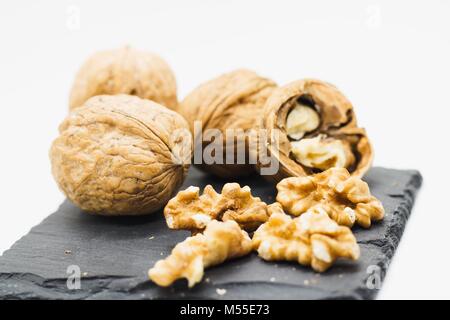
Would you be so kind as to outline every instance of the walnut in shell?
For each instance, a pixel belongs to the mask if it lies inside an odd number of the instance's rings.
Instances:
[[[309,176],[301,177],[294,177],[286,178],[277,184],[278,193],[276,199],[283,207],[287,213],[297,216],[303,214],[310,208],[320,204],[329,216],[339,224],[351,227],[356,223],[362,227],[367,228],[371,226],[372,221],[378,221],[384,219],[384,209],[382,203],[375,197],[371,194],[367,183],[359,178],[350,175],[346,169],[342,168],[331,168],[321,173]]]
[[[222,75],[201,85],[192,91],[180,104],[178,110],[188,121],[195,139],[196,149],[201,150],[206,157],[212,155],[210,160],[203,159],[202,164],[198,164],[199,167],[218,176],[226,178],[233,178],[251,174],[254,170],[254,164],[249,163],[250,154],[247,134],[249,130],[255,129],[262,112],[264,103],[277,85],[271,80],[264,78],[251,71],[241,69]],[[194,121],[200,121],[202,132],[194,129]],[[216,133],[221,134],[221,139],[215,140]],[[227,136],[227,129],[230,134]],[[215,150],[219,150],[216,154]]]
[[[69,199],[83,210],[104,215],[138,215],[151,213],[163,207],[181,185],[186,176],[190,161],[192,142],[192,138],[185,120],[179,114],[151,101],[128,95],[104,96],[91,97],[83,106],[71,112],[59,127],[60,135],[53,143],[50,152],[53,174],[59,186]]]
[[[227,222],[213,221],[209,222],[204,232],[188,238],[175,246],[170,256],[163,260],[158,261],[153,268],[149,270],[148,274],[150,279],[160,286],[168,286],[178,279],[187,278],[189,287],[193,287],[196,283],[200,282],[203,276],[205,268],[222,263],[226,260],[243,256],[251,252],[252,248],[252,242],[247,233],[240,229],[239,225],[234,221],[225,221]]]
[[[271,178],[277,181],[287,177],[308,175],[326,170],[333,167],[346,168],[353,176],[362,177],[370,167],[373,159],[373,151],[365,130],[357,126],[356,116],[350,101],[335,87],[325,82],[318,80],[307,79],[293,82],[285,86],[277,88],[266,102],[262,122],[262,127],[267,130],[268,141],[267,146],[267,152],[278,160],[280,169]]]
[[[266,203],[257,197],[253,197],[248,186],[241,187],[238,183],[228,183],[223,186],[221,194],[217,193],[210,184],[206,186],[202,195],[200,195],[200,188],[192,186],[181,191],[172,199],[167,204],[164,210],[164,213],[168,227],[172,229],[183,229],[190,230],[195,233],[204,229],[211,220],[219,220],[223,221],[234,220],[244,229],[248,231],[252,231],[267,220],[269,216],[269,212]]]
[[[262,259],[269,261],[296,261],[300,264],[307,266],[311,266],[316,272],[324,272],[339,258],[345,258],[356,260],[359,258],[360,252],[359,247],[353,234],[349,228],[344,226],[340,226],[328,216],[328,215],[319,205],[310,209],[305,213],[299,217],[294,219],[284,213],[279,211],[272,214],[267,222],[259,227],[255,232],[252,240],[254,248]]]
[[[71,109],[81,106],[91,97],[98,95],[106,95],[125,94],[134,95],[157,102],[169,108],[173,109],[177,107],[176,82],[173,72],[165,61],[155,54],[136,50],[129,47],[123,47],[123,48],[98,52],[87,59],[80,69],[77,74],[71,91],[69,104]]]

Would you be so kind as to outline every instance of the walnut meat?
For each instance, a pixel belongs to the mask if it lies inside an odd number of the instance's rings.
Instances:
[[[332,85],[318,80],[307,79],[293,82],[285,86],[276,88],[264,105],[264,115],[261,121],[261,127],[267,130],[267,153],[278,160],[280,168],[277,173],[269,177],[277,182],[286,177],[310,175],[333,167],[346,168],[353,176],[362,177],[371,166],[373,155],[371,144],[364,129],[358,127],[354,110],[349,100]]]
[[[322,170],[326,170],[333,167],[342,168],[350,167],[354,163],[355,158],[352,152],[350,143],[341,140],[326,138],[319,136],[318,137],[306,139],[302,139],[298,141],[293,141],[291,144],[292,147],[291,152],[296,161],[305,166]]]
[[[207,185],[202,195],[200,195],[200,188],[192,186],[181,191],[173,198],[168,202],[164,209],[164,213],[168,227],[172,229],[203,230],[210,221],[217,218],[222,210],[219,206],[220,194],[217,193],[211,185]]]
[[[239,225],[234,221],[229,221],[224,222],[211,221],[207,226],[204,232],[188,238],[175,246],[170,256],[163,260],[158,261],[153,268],[149,270],[148,274],[150,279],[160,286],[170,286],[176,279],[187,278],[189,287],[193,287],[196,283],[200,282],[203,276],[205,268],[222,263],[226,260],[244,256],[251,252],[252,248],[252,242],[247,233],[240,229]]]
[[[237,222],[242,228],[248,231],[253,231],[261,224],[268,220],[269,214],[266,203],[257,197],[253,197],[248,186],[241,187],[238,183],[226,183],[223,188],[220,195],[210,185],[206,186],[202,195],[200,195],[200,188],[192,186],[180,192],[172,199],[167,204],[164,210],[164,213],[168,227],[172,229],[184,229],[196,232],[203,230],[211,220],[220,220],[224,221],[233,220]]]
[[[262,112],[264,103],[277,85],[271,80],[264,78],[251,71],[241,69],[222,75],[201,85],[191,92],[180,104],[178,110],[188,121],[196,142],[196,148],[203,151],[203,154],[207,156],[214,153],[212,160],[208,162],[204,160],[202,164],[198,164],[199,167],[209,172],[224,178],[234,178],[254,173],[254,164],[249,163],[250,153],[247,132],[255,127]],[[216,140],[210,137],[206,132],[214,130],[221,134],[222,139]],[[194,129],[194,121],[200,121],[202,132]],[[227,136],[227,128],[232,135]],[[228,157],[224,156],[227,150]],[[219,150],[216,155],[214,150]]]
[[[316,272],[324,272],[339,258],[345,258],[356,260],[359,258],[360,252],[359,247],[353,234],[349,228],[344,226],[339,226],[336,222],[329,218],[328,214],[319,206],[310,209],[305,213],[299,217],[294,219],[282,212],[274,212],[266,223],[260,226],[255,232],[252,240],[254,248],[262,259],[269,261],[278,261],[283,260],[292,261],[296,261],[300,264],[307,266],[311,266]]]
[[[186,121],[180,115],[154,102],[127,95],[118,95],[114,96],[97,96],[90,99],[82,106],[73,111],[59,127],[60,135],[53,143],[50,152],[53,174],[59,186],[69,199],[83,210],[103,215],[138,215],[151,213],[163,207],[181,185],[187,173],[191,156],[192,140]]]
[[[81,106],[87,100],[91,97],[105,94],[109,95],[122,94],[136,95],[141,98],[152,100],[169,108],[173,109],[177,107],[176,82],[173,72],[165,61],[155,54],[136,50],[129,47],[124,47],[119,49],[103,51],[96,53],[87,59],[80,69],[77,74],[71,91],[69,104],[71,109]]]
[[[281,204],[287,213],[297,216],[302,214],[312,207],[320,204],[333,220],[339,224],[351,227],[356,223],[361,226],[367,228],[371,226],[371,222],[382,220],[384,216],[384,210],[383,206],[379,200],[371,194],[367,183],[356,177],[350,176],[349,172],[343,168],[333,168],[318,174],[304,177],[294,177],[286,178],[277,184],[277,188],[278,192],[276,200]]]

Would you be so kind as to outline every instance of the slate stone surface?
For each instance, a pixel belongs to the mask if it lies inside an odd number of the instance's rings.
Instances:
[[[146,217],[112,218],[98,217],[83,213],[66,200],[56,213],[52,214],[17,242],[0,257],[0,299],[177,299],[181,298],[204,299],[373,299],[379,290],[372,288],[383,279],[400,239],[411,211],[416,194],[423,180],[419,172],[413,171],[373,168],[365,178],[374,194],[383,202],[387,213],[384,221],[367,230],[355,228],[355,233],[361,248],[361,258],[358,262],[340,261],[324,274],[314,273],[311,269],[292,263],[276,263],[263,261],[254,254],[208,269],[202,282],[192,289],[188,289],[185,280],[177,281],[171,288],[159,288],[146,279],[147,269],[160,259],[168,255],[175,244],[189,235],[186,231],[168,231],[161,213]],[[258,176],[239,181],[251,187],[254,194],[272,203],[275,196],[275,187]],[[193,185],[203,186],[210,183],[219,191],[225,181],[215,180],[193,168],[184,186]],[[68,290],[67,285],[67,268],[72,265],[79,266],[82,276],[80,290]],[[220,295],[215,291],[219,288],[226,289],[226,294]]]

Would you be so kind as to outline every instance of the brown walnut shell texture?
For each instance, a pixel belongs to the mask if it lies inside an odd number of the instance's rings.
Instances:
[[[100,95],[128,94],[151,100],[163,105],[171,109],[175,109],[177,105],[177,90],[175,76],[167,63],[160,57],[152,53],[141,51],[128,47],[98,52],[89,57],[79,70],[74,81],[71,91],[69,105],[71,110],[80,106],[87,100],[93,96]]]
[[[256,128],[257,123],[265,102],[276,86],[274,82],[258,75],[252,71],[244,69],[239,69],[228,73],[224,74],[201,85],[192,91],[180,104],[178,110],[188,121],[193,135],[194,135],[194,121],[201,121],[203,133],[209,129],[219,129],[224,137],[224,151],[226,146],[225,129],[242,129],[244,133]],[[247,158],[245,164],[226,164],[224,159],[223,164],[205,164],[197,165],[203,170],[224,178],[233,178],[248,175],[254,172],[254,166],[248,163],[249,150],[247,138],[243,135],[236,139],[235,146],[245,144]],[[199,140],[202,137],[194,137],[194,141],[202,141],[202,150],[211,142]]]
[[[313,100],[321,119],[319,127],[306,137],[310,138],[324,134],[330,137],[344,140],[349,142],[357,162],[348,169],[352,176],[361,177],[370,169],[373,159],[373,150],[365,129],[358,127],[356,116],[351,102],[334,86],[324,81],[313,79],[304,79],[295,81],[274,90],[264,106],[264,115],[261,119],[261,127],[267,130],[268,141],[266,152],[276,158],[279,162],[279,169],[276,175],[266,176],[269,180],[278,182],[287,177],[304,176],[316,173],[309,168],[302,165],[290,157],[291,143],[286,133],[285,125],[290,106],[288,102],[305,96]],[[278,135],[274,134],[276,130]]]
[[[138,215],[149,214],[162,208],[179,188],[187,175],[192,148],[192,139],[186,122],[179,114],[151,101],[128,95],[109,96],[105,95],[91,98],[81,107],[70,113],[60,126],[60,136],[54,141],[50,151],[52,166],[52,172],[60,188],[72,202],[85,211],[102,215]],[[181,133],[175,139],[173,133],[177,131]]]

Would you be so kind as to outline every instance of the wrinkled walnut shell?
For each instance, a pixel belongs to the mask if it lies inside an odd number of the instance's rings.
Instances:
[[[128,95],[117,95],[115,96],[97,96],[90,99],[81,107],[70,113],[59,128],[60,136],[54,141],[50,151],[53,175],[59,186],[69,199],[83,210],[103,215],[139,215],[152,213],[163,207],[181,185],[187,173],[191,154],[192,140],[186,121],[177,113],[151,101]]]
[[[288,136],[286,129],[287,116],[293,107],[293,103],[299,102],[310,105],[319,114],[320,122],[315,130],[308,132],[299,140],[325,136],[333,140],[338,139],[349,145],[354,157],[351,165],[346,168],[353,176],[362,177],[368,170],[372,164],[373,152],[370,142],[364,129],[358,127],[355,113],[349,100],[331,84],[319,80],[308,79],[296,81],[276,89],[266,102],[264,109],[264,115],[261,122],[261,127],[267,130],[268,141],[267,146],[267,153],[279,160],[279,169],[276,175],[270,176],[271,180],[279,181],[286,177],[310,175],[321,171],[316,168],[311,168],[301,164],[291,155],[292,141]]]
[[[246,153],[246,159],[244,164],[227,164],[224,156],[222,164],[202,164],[198,166],[204,170],[224,178],[233,178],[248,175],[254,172],[254,166],[248,163],[249,152],[247,139],[245,134],[248,130],[256,128],[258,118],[262,112],[264,103],[277,85],[270,80],[262,77],[251,71],[240,69],[220,76],[201,85],[195,89],[180,103],[178,111],[187,119],[194,136],[194,121],[201,121],[203,133],[209,129],[218,129],[223,135],[223,151],[226,145],[225,130],[230,129],[242,129],[244,133],[236,139],[234,151],[236,153],[237,146],[242,146]],[[214,143],[207,139],[197,136],[195,140],[201,150]],[[234,160],[238,159],[235,153]]]
[[[78,72],[74,81],[70,96],[69,106],[71,110],[82,105],[85,101],[94,96],[103,94],[107,95],[124,94],[135,95],[141,98],[152,100],[171,109],[175,109],[177,105],[176,84],[175,76],[166,62],[156,54],[136,50],[129,47],[122,47],[124,48],[98,52],[87,59]]]

